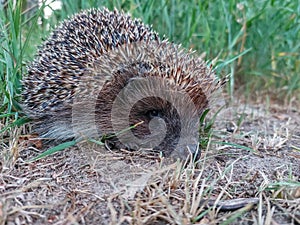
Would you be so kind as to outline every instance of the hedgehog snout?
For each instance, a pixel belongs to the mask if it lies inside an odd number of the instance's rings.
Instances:
[[[191,118],[180,118],[180,117],[177,111],[175,109],[166,112],[159,110],[153,110],[147,114],[149,119],[148,126],[152,136],[158,138],[165,137],[158,146],[155,146],[154,150],[160,151],[166,156],[171,156],[184,159],[192,154],[197,158],[200,156],[200,153],[198,141],[198,135],[199,137],[197,126]]]
[[[189,143],[181,144],[183,145],[178,145],[174,151],[172,153],[173,157],[176,156],[183,159],[188,158],[186,157],[191,156],[196,159],[199,159],[201,154],[201,149],[199,148],[199,144],[197,139],[193,139],[195,140],[189,140]]]

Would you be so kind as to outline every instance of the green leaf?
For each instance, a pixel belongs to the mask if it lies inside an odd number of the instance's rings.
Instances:
[[[28,161],[31,162],[32,162],[40,159],[53,154],[57,152],[61,151],[69,147],[76,145],[78,142],[74,140],[73,141],[65,142],[49,149],[44,152],[40,154],[36,157]]]

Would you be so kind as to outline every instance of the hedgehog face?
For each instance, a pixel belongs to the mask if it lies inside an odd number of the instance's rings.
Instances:
[[[180,135],[181,131],[181,122],[180,117],[176,109],[174,109],[171,103],[159,97],[148,97],[141,100],[134,104],[131,110],[129,117],[129,121],[131,125],[139,124],[132,131],[133,135],[143,141],[145,145],[151,140],[159,140],[163,137],[165,138],[159,143],[155,141],[156,146],[150,146],[156,150],[160,151],[168,155],[176,146],[179,140]]]
[[[109,103],[102,100],[109,100],[100,95],[98,99],[97,109],[103,112],[108,112],[108,116],[103,114],[98,116],[100,133],[120,133],[120,131],[126,131],[117,136],[116,145],[136,150],[141,149],[147,149],[159,151],[168,156],[172,154],[176,154],[182,158],[186,157],[190,153],[186,146],[193,147],[189,149],[194,153],[198,142],[198,111],[188,94],[169,84],[164,80],[158,77],[152,76],[140,77],[130,78],[121,85],[119,90],[109,88],[109,85],[103,89],[110,94]],[[122,77],[137,72],[131,69],[127,74],[123,72]],[[111,126],[107,127],[108,121],[110,117]],[[110,107],[104,111],[102,107]],[[118,85],[112,84],[112,88]],[[134,127],[129,130],[128,127]]]
[[[119,125],[123,124],[127,124],[133,129],[126,131],[130,133],[118,135],[118,140],[115,139],[116,146],[128,148],[132,150],[137,150],[141,149],[161,152],[164,156],[169,156],[173,153],[181,158],[185,158],[190,153],[195,153],[197,149],[198,139],[198,127],[196,120],[192,122],[192,118],[181,118],[180,113],[173,107],[171,103],[158,97],[148,97],[141,100],[134,104],[129,114],[129,119],[124,115],[114,119],[114,123]],[[182,130],[189,131],[184,134]],[[190,119],[191,123],[187,123]],[[184,142],[181,141],[182,137]],[[181,136],[185,135],[185,137]]]
[[[162,152],[166,156],[176,153],[183,152],[183,154],[177,154],[184,158],[190,153],[197,153],[198,134],[196,124],[184,124],[186,120],[180,116],[177,110],[173,107],[171,103],[162,99],[155,97],[151,97],[137,103],[131,111],[130,116],[130,121],[132,125],[142,122],[131,131],[142,143],[146,148],[151,147],[156,151]],[[184,147],[184,144],[179,145],[183,126],[189,126],[189,131],[188,136],[189,140]],[[151,141],[157,145],[155,146],[151,146]],[[157,140],[161,140],[159,144]]]

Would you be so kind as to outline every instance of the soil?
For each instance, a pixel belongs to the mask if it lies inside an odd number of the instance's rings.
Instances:
[[[12,225],[19,224],[199,224],[300,224],[300,130],[300,112],[298,108],[275,106],[270,107],[247,105],[236,103],[223,108],[215,121],[214,134],[208,149],[202,149],[201,159],[196,163],[191,160],[181,162],[168,158],[163,158],[158,155],[139,152],[129,152],[124,150],[110,151],[99,145],[83,143],[34,162],[26,162],[40,153],[37,148],[25,146],[20,140],[17,145],[10,144],[15,142],[4,142],[1,152],[0,195],[0,224]],[[217,204],[221,200],[225,201],[240,198],[250,199],[257,198],[257,204],[250,204],[235,210],[222,210]],[[18,152],[18,156],[15,160],[9,156]],[[209,200],[216,203],[209,206]]]

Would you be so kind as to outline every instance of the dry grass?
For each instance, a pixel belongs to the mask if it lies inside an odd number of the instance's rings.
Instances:
[[[275,107],[267,111],[260,107],[245,107],[231,106],[221,112],[215,128],[217,137],[212,138],[209,149],[203,151],[202,158],[195,164],[189,158],[185,163],[162,158],[158,155],[123,151],[108,151],[98,146],[85,143],[37,161],[28,163],[25,161],[39,154],[39,150],[28,146],[28,141],[21,141],[24,130],[16,130],[1,143],[0,206],[0,224],[196,224],[296,224],[300,222],[300,155],[299,151],[300,134],[297,128],[300,124],[298,111],[287,112]],[[215,139],[228,142],[231,144],[214,144]],[[229,129],[233,123],[235,129]],[[247,146],[245,150],[239,146]],[[246,149],[253,148],[252,152]]]

